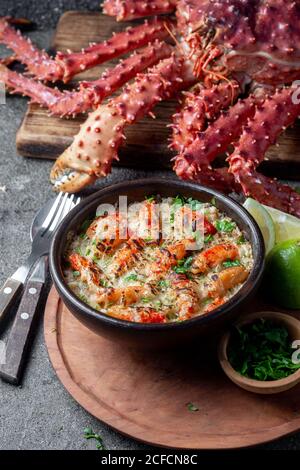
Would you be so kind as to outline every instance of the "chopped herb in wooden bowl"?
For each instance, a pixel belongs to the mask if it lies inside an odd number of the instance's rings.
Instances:
[[[272,381],[282,379],[289,376],[300,369],[300,364],[295,364],[292,360],[294,350],[292,348],[292,340],[286,327],[271,320],[267,319],[258,319],[252,323],[236,328],[229,343],[227,352],[229,361],[233,368],[242,375],[248,378],[263,381]]]

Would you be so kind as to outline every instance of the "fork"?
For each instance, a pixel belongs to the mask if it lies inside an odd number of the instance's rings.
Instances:
[[[19,383],[23,373],[26,355],[33,335],[34,327],[38,314],[43,288],[47,278],[48,256],[51,241],[56,229],[67,213],[80,202],[80,198],[76,198],[72,195],[64,194],[66,195],[59,194],[49,212],[41,228],[37,233],[33,240],[32,247],[32,251],[26,263],[17,272],[24,276],[28,277],[32,261],[34,269],[27,281],[25,280],[24,292],[10,332],[6,347],[4,364],[0,365],[0,376],[5,380],[15,385]]]
[[[52,206],[40,229],[35,236],[33,240],[31,253],[23,266],[22,266],[8,279],[0,290],[0,326],[2,325],[15,299],[19,295],[31,269],[40,257],[48,253],[52,236],[59,223],[70,210],[71,209],[80,202],[80,198],[77,198],[73,195],[59,193]]]

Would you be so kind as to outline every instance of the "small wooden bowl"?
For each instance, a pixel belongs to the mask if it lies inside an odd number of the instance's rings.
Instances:
[[[300,369],[289,376],[280,380],[270,381],[261,381],[245,377],[238,373],[231,365],[228,359],[227,350],[231,337],[231,333],[229,330],[221,339],[219,346],[218,355],[221,366],[225,373],[235,384],[248,391],[260,394],[273,394],[285,391],[300,383]],[[300,321],[289,315],[276,312],[257,312],[245,316],[234,324],[235,327],[240,327],[251,323],[256,320],[261,318],[271,320],[275,322],[284,325],[287,329],[292,340],[300,340]]]

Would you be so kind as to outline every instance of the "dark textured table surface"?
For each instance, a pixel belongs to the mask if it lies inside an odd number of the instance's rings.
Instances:
[[[50,364],[43,338],[42,325],[40,324],[22,387],[13,387],[0,381],[0,449],[95,449],[95,443],[86,441],[83,437],[83,431],[86,426],[90,426],[102,436],[108,449],[139,449],[148,447],[123,437],[93,418],[70,397],[58,380]],[[16,154],[15,145],[15,135],[26,109],[26,99],[15,97],[8,97],[5,105],[0,105],[0,280],[1,284],[23,261],[30,248],[29,235],[29,227],[34,214],[51,195],[51,190],[48,177],[51,162],[39,160],[26,160]],[[47,47],[50,36],[61,13],[71,9],[88,9],[98,10],[99,0],[20,0],[10,1],[0,0],[0,15],[25,16],[35,21],[38,29],[29,36],[42,47]],[[114,169],[113,174],[97,186],[103,186],[109,183],[144,176],[150,176],[154,173],[120,169]],[[269,449],[300,449],[300,434],[290,437],[262,447]],[[164,172],[166,176],[172,174]],[[0,52],[5,52],[1,47]]]

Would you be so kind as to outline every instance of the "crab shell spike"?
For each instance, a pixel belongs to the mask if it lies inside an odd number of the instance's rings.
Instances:
[[[63,81],[68,82],[75,75],[105,62],[146,45],[156,39],[165,39],[169,34],[165,27],[165,21],[158,19],[131,28],[125,31],[116,34],[107,41],[90,47],[81,52],[69,54],[59,52],[56,57],[56,61],[64,71]]]
[[[241,185],[245,194],[250,195],[255,198],[260,202],[269,204],[279,209],[300,217],[300,195],[290,187],[279,183],[256,172],[257,165],[264,160],[264,156],[269,147],[274,144],[281,133],[282,129],[292,125],[300,113],[300,104],[296,104],[293,99],[295,88],[291,87],[282,89],[269,98],[265,100],[264,106],[257,109],[255,114],[248,124],[234,150],[228,159],[230,166],[230,171]],[[260,125],[263,121],[264,125]]]
[[[300,218],[300,194],[291,187],[285,184],[280,183],[274,179],[265,176],[258,172],[249,161],[245,161],[244,158],[235,155],[234,163],[230,170],[233,174],[237,183],[239,183],[245,195],[253,197],[258,201],[263,204],[269,205],[282,211],[287,212],[299,218]]]
[[[155,19],[151,22],[147,22],[122,32],[116,34],[108,40],[102,43],[91,46],[81,52],[73,53],[66,53],[58,52],[55,59],[50,58],[48,54],[32,45],[32,43],[9,25],[5,18],[0,18],[0,42],[4,44],[14,51],[16,58],[25,65],[30,73],[40,80],[53,82],[61,80],[67,82],[75,75],[104,62],[146,45],[156,39],[163,39],[169,36],[169,34],[165,27],[166,20]]]
[[[182,179],[187,180],[191,180],[204,186],[210,187],[212,188],[228,194],[234,191],[239,193],[241,190],[240,185],[236,183],[234,177],[228,171],[228,167],[212,169],[207,167],[199,168],[196,164],[194,167],[190,167],[189,174],[185,173]]]
[[[4,44],[9,48],[14,51],[15,58],[19,60],[22,64],[26,65],[29,72],[33,75],[42,80],[53,81],[57,81],[62,79],[64,73],[62,67],[45,52],[40,50],[33,45],[30,40],[22,36],[21,33],[10,26],[6,18],[0,18],[0,43]]]
[[[196,137],[198,132],[203,131],[206,126],[207,121],[217,117],[221,110],[227,108],[231,102],[236,100],[240,92],[240,88],[237,82],[232,81],[232,83],[222,82],[210,88],[205,88],[201,85],[197,84],[191,92],[185,92],[185,100],[181,111],[173,116],[173,133],[171,146],[175,151],[180,152],[185,148],[188,142]]]
[[[95,81],[82,83],[79,91],[68,91],[62,92],[55,88],[51,88],[39,82],[12,71],[0,64],[0,79],[12,90],[11,93],[20,93],[31,98],[33,102],[38,103],[43,107],[47,107],[50,111],[51,115],[57,115],[61,117],[74,116],[88,111],[95,107],[102,102],[104,98],[110,95],[139,72],[156,63],[160,60],[171,55],[173,48],[167,44],[156,41],[138,53],[130,57],[109,71],[105,73],[105,77]]]
[[[199,134],[187,148],[177,157],[174,168],[178,176],[183,177],[190,165],[198,165],[205,168],[221,153],[226,151],[228,147],[234,140],[238,138],[242,131],[242,129],[249,117],[253,116],[255,112],[255,103],[252,96],[246,99],[238,101],[233,107],[229,109],[227,113],[222,114],[218,119],[211,124],[205,132]]]
[[[41,83],[30,78],[24,76],[16,72],[12,71],[5,66],[0,64],[0,81],[5,83],[5,84],[9,89],[11,94],[18,93],[31,98],[33,102],[37,103],[50,109],[58,101],[62,98],[64,94],[56,89],[50,88]]]
[[[115,91],[142,71],[158,62],[158,61],[170,56],[173,50],[173,47],[157,40],[137,53],[136,52],[129,57],[121,62],[115,67],[105,72],[105,76],[94,82],[84,82],[81,86],[82,91],[86,89],[90,90],[94,97],[94,104],[100,104],[104,98],[110,95]]]
[[[143,17],[164,14],[172,13],[175,9],[177,0],[152,0],[151,2],[143,0],[105,0],[103,6],[103,12],[108,15],[116,17],[117,21],[126,21]]]
[[[176,94],[180,90],[176,77],[183,75],[184,82],[181,86],[190,86],[191,75],[185,69],[183,59],[174,55],[161,61],[148,72],[151,76],[151,83],[148,82],[149,74],[140,74],[132,84],[119,96],[112,99],[109,103],[101,105],[93,112],[89,116],[71,145],[58,159],[51,172],[51,180],[56,190],[71,191],[78,191],[87,185],[85,180],[80,178],[80,173],[85,173],[96,178],[110,173],[112,161],[116,158],[119,148],[124,141],[124,131],[126,127],[151,111],[157,102],[157,97],[166,98]],[[71,173],[78,174],[78,178],[74,177],[69,188],[65,176]],[[89,155],[89,159],[78,159],[77,155],[84,149],[85,155]],[[96,127],[101,129],[101,145],[98,144],[99,132],[95,132]],[[144,103],[142,107],[138,106],[139,101]],[[102,118],[99,124],[99,114]],[[63,186],[59,183],[63,181]]]

